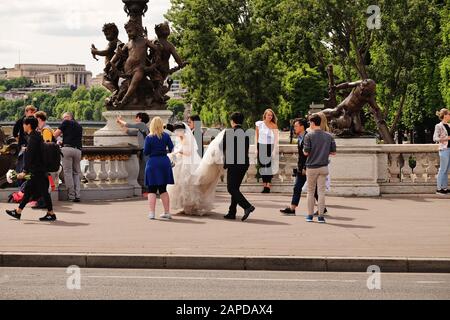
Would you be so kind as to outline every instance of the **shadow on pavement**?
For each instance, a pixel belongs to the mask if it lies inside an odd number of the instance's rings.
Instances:
[[[29,220],[21,220],[24,221],[29,221],[24,223],[24,224],[29,225],[35,225],[50,226],[69,227],[88,226],[91,224],[87,223],[67,222],[59,220],[52,222],[44,222]]]
[[[328,222],[325,224],[332,226],[349,229],[373,229],[376,227],[372,226],[358,225],[344,224],[328,223]]]

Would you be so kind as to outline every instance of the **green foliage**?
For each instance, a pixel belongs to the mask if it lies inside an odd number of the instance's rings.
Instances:
[[[30,94],[26,100],[17,100],[13,101],[0,99],[0,121],[12,121],[16,120],[22,116],[26,105],[32,104],[40,110],[46,112],[49,120],[59,120],[64,112],[72,112],[78,120],[102,121],[102,112],[106,110],[104,107],[104,100],[111,94],[107,90],[101,87],[93,87],[88,90],[84,87],[80,87],[73,92],[67,88],[58,91],[54,94],[43,92],[34,92]]]
[[[299,114],[304,114],[312,101],[319,103],[326,97],[327,81],[326,66],[331,63],[335,66],[335,83],[371,78],[377,82],[377,102],[393,132],[396,128],[411,129],[434,121],[434,113],[444,102],[450,104],[450,2],[440,0],[380,0],[375,3],[370,0],[358,0],[349,5],[348,1],[334,0],[313,1],[307,0],[171,0],[173,6],[167,15],[173,29],[172,40],[177,46],[183,58],[191,64],[180,73],[184,83],[189,88],[188,101],[206,124],[227,123],[228,114],[238,110],[245,113],[249,125],[259,118],[266,107],[273,107],[282,122]],[[376,3],[381,9],[381,29],[369,29],[367,8]],[[369,110],[365,110],[366,129],[374,129],[375,125]]]
[[[172,111],[175,116],[176,120],[181,121],[182,121],[184,117],[185,105],[184,101],[183,100],[175,99],[171,99],[168,101],[168,105],[167,109],[171,111]]]
[[[22,77],[18,78],[9,80],[4,79],[0,79],[0,86],[5,88],[4,92],[5,91],[8,91],[12,89],[13,88],[18,88],[29,87],[32,85],[32,81],[26,78]]]

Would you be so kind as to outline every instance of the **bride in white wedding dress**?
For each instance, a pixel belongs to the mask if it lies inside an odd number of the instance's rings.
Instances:
[[[174,164],[173,171],[175,184],[168,186],[167,190],[170,196],[172,211],[189,215],[197,215],[201,216],[211,211],[214,207],[215,193],[216,188],[223,170],[223,154],[220,148],[220,143],[223,137],[225,131],[222,131],[209,145],[202,159],[198,154],[198,146],[191,131],[187,125],[183,123],[183,127],[179,125],[175,127],[175,134],[177,137],[177,143],[173,151],[169,156]]]

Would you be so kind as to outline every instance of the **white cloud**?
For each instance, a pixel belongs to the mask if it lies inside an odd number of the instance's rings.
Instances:
[[[10,67],[19,62],[19,51],[22,63],[75,63],[86,64],[87,68],[95,75],[101,72],[103,65],[102,61],[95,61],[90,54],[90,46],[94,42],[98,48],[106,47],[107,43],[101,30],[104,23],[115,22],[120,29],[120,38],[123,42],[127,40],[123,27],[128,19],[126,14],[123,10],[123,2],[119,0],[0,0],[0,67]],[[164,15],[170,7],[170,0],[150,0],[148,4],[149,8],[144,18],[143,22],[153,37],[153,25],[164,21]]]

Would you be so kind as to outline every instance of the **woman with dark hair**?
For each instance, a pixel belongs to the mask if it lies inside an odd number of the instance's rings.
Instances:
[[[48,190],[49,186],[48,174],[43,164],[42,150],[43,144],[42,136],[36,130],[38,127],[38,120],[33,116],[29,116],[23,120],[23,127],[24,131],[27,135],[28,141],[27,148],[25,152],[25,162],[23,171],[17,175],[17,179],[24,179],[27,174],[31,174],[31,179],[27,181],[24,190],[24,196],[18,208],[14,210],[6,210],[6,213],[10,216],[20,220],[22,212],[25,207],[32,197],[35,198],[42,196],[45,202],[47,210],[47,214],[38,220],[43,221],[56,221],[56,216],[53,210],[52,201]]]

